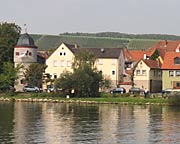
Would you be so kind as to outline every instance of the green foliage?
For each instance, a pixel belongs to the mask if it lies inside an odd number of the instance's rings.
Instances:
[[[152,56],[151,55],[150,59],[155,60],[159,57],[159,53],[157,49],[156,49]]]
[[[13,87],[14,85],[14,81],[18,79],[18,73],[21,68],[23,68],[19,65],[15,68],[14,68],[12,63],[9,62],[5,62],[3,65],[3,71],[0,75],[0,90],[2,91],[6,91],[10,89],[10,87]]]
[[[102,73],[98,71],[94,68],[94,64],[96,60],[95,56],[92,53],[85,51],[76,55],[73,63],[73,68],[74,72],[72,73],[67,72],[62,74],[55,82],[55,86],[58,90],[60,88],[64,90],[67,94],[71,94],[71,90],[74,89],[75,92],[74,95],[80,97],[94,97],[99,96],[99,87],[100,83],[102,80]]]
[[[69,94],[70,93],[72,89],[74,84],[73,75],[73,74],[69,72],[64,72],[66,73],[62,73],[60,77],[57,79],[56,78],[54,85],[55,83],[55,88],[58,89],[63,89],[63,92],[64,90],[66,94]]]
[[[24,74],[25,76],[25,80],[27,81],[28,85],[40,87],[42,86],[43,76],[44,71],[46,67],[47,66],[42,64],[36,63],[34,63],[30,65],[29,68],[26,69]]]
[[[13,49],[16,44],[19,37],[20,36],[21,28],[13,23],[0,23],[0,73],[2,73],[2,67],[4,62],[13,62]]]
[[[171,94],[168,98],[168,102],[171,106],[172,105],[180,106],[180,93],[175,93]]]

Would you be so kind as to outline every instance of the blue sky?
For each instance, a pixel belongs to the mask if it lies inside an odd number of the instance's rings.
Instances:
[[[157,34],[157,33],[164,34],[173,34],[180,35],[180,18],[179,13],[180,0],[2,0],[0,7],[0,22],[11,22],[15,23],[23,28],[23,25],[26,24],[29,33],[40,34],[57,34],[65,32],[105,32],[109,31],[114,32],[119,32],[137,34],[142,34],[146,33]]]

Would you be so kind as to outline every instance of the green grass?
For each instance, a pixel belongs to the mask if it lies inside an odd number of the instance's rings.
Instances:
[[[142,97],[138,96],[137,97],[127,96],[120,95],[116,97],[111,96],[113,95],[107,94],[106,93],[106,97],[88,98],[72,98],[68,99],[64,97],[61,97],[61,93],[60,95],[56,93],[57,94],[49,93],[38,93],[40,94],[34,93],[17,93],[13,95],[3,94],[1,94],[0,97],[8,98],[13,100],[14,99],[46,99],[59,100],[75,102],[82,102],[101,103],[118,104],[123,104],[121,103],[128,104],[163,104],[168,104],[168,100],[160,97],[152,98],[146,98],[146,99]]]
[[[63,42],[70,44],[78,44],[80,47],[85,48],[93,48],[91,47],[100,48],[115,48],[126,47],[129,49],[138,49],[143,50],[141,49],[146,49],[154,45],[158,40],[140,39],[119,38],[103,37],[84,36],[79,36],[63,35],[57,36],[59,35],[33,35],[35,34],[31,35],[34,40],[36,45],[37,45],[39,50],[44,50],[55,49]]]

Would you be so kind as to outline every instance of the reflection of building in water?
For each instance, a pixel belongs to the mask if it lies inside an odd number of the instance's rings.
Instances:
[[[41,106],[41,104],[34,104],[22,102],[16,102],[14,105],[14,123],[15,123],[14,127],[15,143],[27,143],[31,142],[36,141],[37,137],[36,134],[40,135],[38,136],[44,138],[43,135],[43,131],[40,129],[38,128],[42,126],[40,122],[42,109]]]
[[[180,143],[180,130],[179,132],[180,128],[180,116],[179,107],[177,107],[177,109],[173,107],[163,107],[162,110],[162,121],[161,126],[159,131],[161,132],[160,134],[165,138],[162,141],[162,142],[167,143]]]
[[[147,142],[147,141],[149,138],[149,134],[148,127],[150,122],[149,111],[149,107],[148,109],[145,105],[143,109],[143,106],[133,106],[135,107],[134,114],[134,127],[131,129],[135,130],[133,131],[134,135],[134,137],[138,143]]]
[[[130,134],[131,130],[129,130],[131,127],[131,125],[135,125],[133,124],[135,123],[130,121],[133,119],[133,115],[132,112],[133,110],[131,106],[123,105],[119,106],[115,105],[108,105],[110,106],[104,105],[100,105],[99,108],[100,106],[99,112],[100,110],[100,118],[98,118],[102,121],[100,122],[101,126],[101,134],[102,139],[101,139],[100,143],[103,142],[112,143],[112,141],[116,143],[124,143],[120,140],[127,140],[131,137],[129,136],[128,135]],[[133,127],[131,128],[133,129]]]
[[[42,105],[44,106],[42,107],[43,111],[42,115],[42,119],[44,126],[44,130],[45,142],[49,144],[57,144],[61,143],[65,144],[67,143],[71,143],[72,133],[72,129],[74,122],[72,119],[71,112],[70,114],[71,110],[69,107],[69,104],[57,104],[57,105],[53,103],[51,104],[46,104],[48,103]]]

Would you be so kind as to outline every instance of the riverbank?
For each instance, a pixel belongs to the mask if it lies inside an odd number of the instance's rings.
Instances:
[[[138,96],[134,97],[130,96],[126,97],[126,96],[113,97],[110,95],[106,96],[106,97],[88,98],[66,98],[55,96],[50,95],[46,94],[42,95],[44,94],[25,93],[24,94],[22,93],[23,94],[19,94],[12,96],[11,96],[7,94],[0,95],[0,101],[6,101],[25,102],[45,102],[64,103],[78,103],[97,104],[127,104],[144,105],[142,104],[149,105],[155,104],[158,105],[168,105],[168,100],[160,97],[152,98],[146,98]]]

